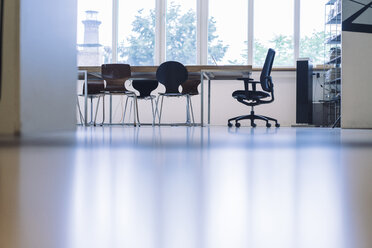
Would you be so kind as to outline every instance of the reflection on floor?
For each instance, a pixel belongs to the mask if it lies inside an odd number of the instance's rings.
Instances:
[[[274,129],[258,128],[229,129],[224,127],[199,128],[175,127],[93,127],[78,129],[77,133],[58,134],[41,137],[26,137],[21,140],[0,140],[0,247],[74,248],[129,247],[163,248],[168,247],[206,248],[239,247],[263,248],[280,247],[343,248],[372,247],[371,231],[372,227],[372,130],[358,130],[287,128]]]

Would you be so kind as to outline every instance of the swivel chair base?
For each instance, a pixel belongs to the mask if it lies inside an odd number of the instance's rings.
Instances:
[[[258,125],[254,123],[254,120],[259,119],[257,120],[262,120],[266,121],[266,126],[267,128],[271,127],[271,123],[270,125],[269,121],[274,121],[275,123],[275,127],[280,127],[280,125],[276,119],[270,117],[259,115],[255,115],[253,110],[252,110],[250,115],[246,115],[240,116],[235,117],[228,120],[228,126],[231,127],[233,126],[231,122],[231,121],[235,121],[235,125],[236,127],[240,127],[241,125],[239,122],[239,121],[248,119],[251,121],[251,125],[252,127],[256,127]]]

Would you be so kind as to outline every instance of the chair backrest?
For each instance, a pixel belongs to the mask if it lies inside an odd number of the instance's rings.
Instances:
[[[260,80],[261,86],[263,90],[270,92],[272,91],[272,82],[270,76],[274,60],[275,54],[275,50],[274,50],[270,48],[268,51],[263,68],[261,73]]]
[[[141,98],[142,97],[147,97],[151,95],[151,92],[157,88],[159,83],[155,80],[133,80],[132,83],[133,88],[137,90],[139,93]]]
[[[88,82],[87,80],[88,86],[87,85],[88,91],[88,95],[91,95],[103,93],[101,92],[104,91],[104,81],[102,80],[92,80],[88,78]],[[83,84],[82,94],[85,94],[85,84]]]
[[[88,95],[101,94],[104,89],[104,82],[102,78],[98,76],[88,73],[87,76],[87,83]],[[82,90],[82,94],[86,93],[85,92],[85,84],[83,84]],[[82,78],[81,78],[82,80],[84,79]]]
[[[158,68],[156,73],[156,77],[159,82],[164,85],[166,89],[166,93],[179,93],[179,86],[183,83],[188,79],[188,72],[185,66],[182,64],[178,62],[174,61],[169,61],[162,63]]]
[[[102,77],[106,82],[106,90],[119,91],[127,91],[125,87],[125,81],[129,79],[131,76],[131,72],[130,65],[126,64],[103,64],[101,67],[101,71]]]
[[[197,95],[199,94],[198,87],[198,86],[201,82],[201,80],[188,80],[182,84],[182,94]]]

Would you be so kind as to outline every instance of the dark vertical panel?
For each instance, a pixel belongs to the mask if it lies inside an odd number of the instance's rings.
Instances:
[[[2,0],[0,0],[0,99],[1,101],[2,89],[2,46],[3,28],[3,13],[4,1]]]
[[[301,60],[297,61],[296,80],[296,123],[307,124],[312,124],[313,103],[312,76],[312,64],[307,60],[299,61]]]

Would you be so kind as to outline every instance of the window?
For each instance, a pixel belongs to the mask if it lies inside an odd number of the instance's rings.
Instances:
[[[324,10],[326,1],[322,0],[301,0],[301,10],[300,43],[300,57],[307,57],[312,59],[314,65],[318,64],[322,64],[324,60],[324,22],[325,24],[324,16],[324,12],[319,10]]]
[[[155,0],[138,0],[134,1],[128,0],[119,0],[118,31],[118,62],[131,64],[132,65],[154,65],[155,47]]]
[[[294,18],[294,0],[256,0],[254,3],[254,38],[253,65],[256,66],[262,67],[265,59],[268,48],[273,48],[276,52],[276,56],[274,62],[274,66],[294,66],[294,46],[293,42],[294,24],[293,22]]]
[[[248,0],[235,0],[228,3],[227,5],[225,1],[215,0],[209,0],[209,10],[208,33],[208,64],[222,64],[226,65],[231,64],[248,64],[248,46],[247,42],[248,36]]]
[[[88,0],[78,0],[78,22],[77,33],[78,65],[93,66],[101,65],[103,63],[110,63],[112,59],[112,1]]]
[[[178,61],[184,64],[196,64],[197,55],[196,52],[196,0],[191,1],[173,0],[167,3],[166,22],[166,60],[171,60]]]
[[[325,0],[232,0],[228,3],[218,0],[191,0],[187,1],[179,0],[78,0],[78,33],[77,37],[78,65],[95,66],[105,63],[128,63],[132,65],[154,65],[169,60],[175,60],[185,64],[197,64],[198,60],[203,63],[223,65],[248,64],[252,62],[253,66],[262,67],[265,59],[268,48],[273,48],[277,51],[274,66],[294,66],[295,56],[312,58],[314,64],[322,64],[324,59],[324,16]],[[295,27],[294,22],[295,15],[297,20],[301,19],[300,25]],[[300,3],[300,8],[295,7],[295,3]],[[199,13],[201,18],[199,24],[197,17]],[[197,38],[198,29],[202,35]]]

